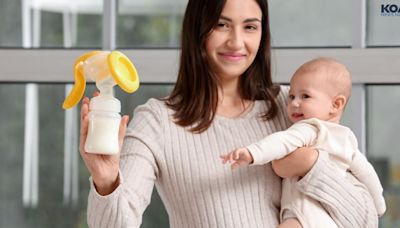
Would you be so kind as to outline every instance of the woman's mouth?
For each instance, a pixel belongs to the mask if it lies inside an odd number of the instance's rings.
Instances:
[[[242,60],[246,55],[245,54],[237,53],[220,53],[221,58],[227,61],[230,61],[234,62]]]

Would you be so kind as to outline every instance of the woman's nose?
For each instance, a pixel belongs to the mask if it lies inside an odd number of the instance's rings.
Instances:
[[[232,29],[230,34],[228,42],[228,46],[232,49],[237,50],[243,47],[244,43],[243,35],[241,30],[239,29]]]

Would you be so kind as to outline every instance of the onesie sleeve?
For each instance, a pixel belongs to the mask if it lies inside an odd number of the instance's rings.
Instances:
[[[374,201],[377,212],[379,217],[383,215],[386,210],[386,206],[385,201],[383,195],[383,188],[381,184],[378,176],[375,170],[372,165],[368,162],[367,158],[358,150],[354,155],[353,160],[351,164],[349,169],[358,180],[366,186],[372,197]]]
[[[318,128],[312,124],[302,121],[301,121],[294,124],[289,128],[287,130],[276,132],[267,136],[261,140],[248,146],[247,148],[250,152],[253,158],[253,164],[256,165],[265,164],[273,160],[280,159],[292,152],[298,148],[313,145],[317,137],[318,132]]]
[[[119,174],[120,184],[111,194],[104,196],[98,195],[90,177],[91,187],[88,199],[87,219],[89,227],[103,228],[112,227],[140,227],[142,220],[142,214],[150,202],[151,196],[155,181],[158,175],[158,167],[153,153],[158,150],[162,150],[163,145],[162,128],[160,117],[160,105],[158,101],[154,100],[150,100],[144,105],[142,105],[135,109],[133,120],[129,124],[122,148],[121,153],[120,170]]]
[[[301,179],[296,184],[297,189],[304,194],[320,202],[334,220],[338,226],[345,228],[349,227],[378,228],[378,217],[373,200],[365,186],[358,181],[351,173],[347,172],[345,176],[336,174],[340,172],[338,167],[336,166],[329,160],[327,152],[321,151],[320,150],[318,159],[311,170]]]

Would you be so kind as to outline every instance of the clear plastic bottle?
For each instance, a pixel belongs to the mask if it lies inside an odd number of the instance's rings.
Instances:
[[[88,132],[84,150],[89,153],[104,154],[108,155],[117,154],[119,151],[118,135],[121,118],[120,114],[121,108],[121,102],[113,96],[113,86],[117,85],[112,77],[108,65],[106,64],[107,60],[108,52],[103,52],[86,59],[85,64],[84,71],[86,75],[96,81],[96,86],[100,92],[98,96],[91,98],[89,105],[89,115],[88,113],[89,121]]]
[[[121,117],[119,113],[121,110],[121,106],[120,101],[112,96],[106,95],[102,95],[100,92],[100,95],[91,99],[89,106],[90,111],[88,115],[89,121],[88,132],[85,145],[85,151],[89,153],[104,154],[110,155],[113,154],[117,154],[119,151],[119,147],[118,136]]]

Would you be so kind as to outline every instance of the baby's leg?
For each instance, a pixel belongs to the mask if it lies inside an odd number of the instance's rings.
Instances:
[[[277,227],[280,228],[302,228],[302,226],[299,221],[295,218],[291,218],[284,220],[283,223],[282,223]]]

